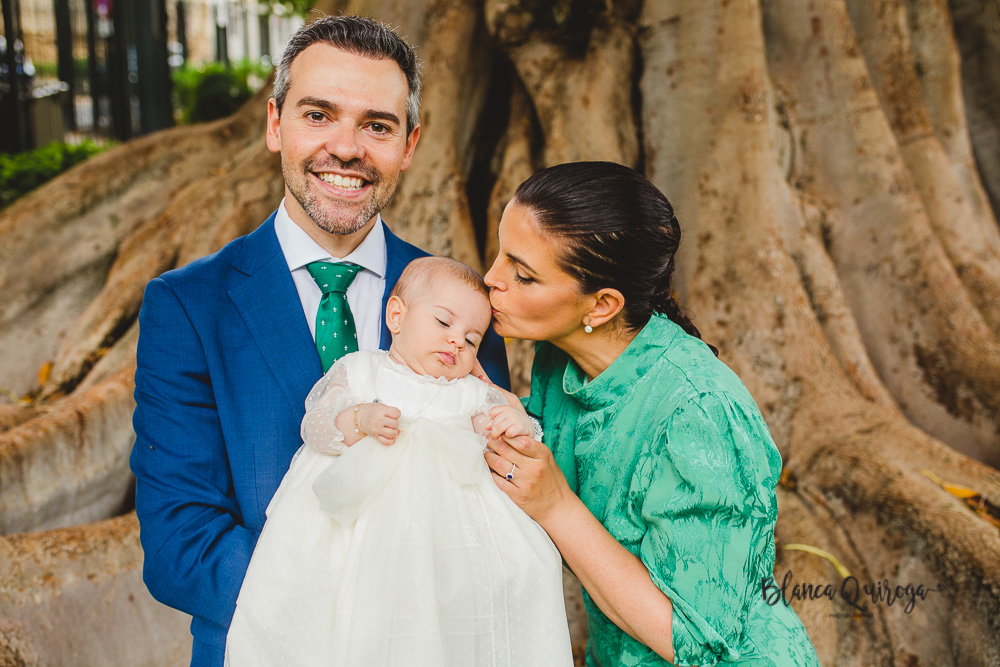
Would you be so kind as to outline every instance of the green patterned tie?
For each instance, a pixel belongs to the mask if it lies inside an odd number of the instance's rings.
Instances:
[[[316,346],[319,353],[324,374],[341,356],[359,350],[355,322],[346,297],[346,290],[363,268],[353,263],[333,263],[317,261],[305,266],[323,294],[319,306],[316,319]]]

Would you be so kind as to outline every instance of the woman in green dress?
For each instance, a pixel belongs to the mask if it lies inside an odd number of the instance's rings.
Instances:
[[[605,667],[649,665],[818,665],[815,650],[793,610],[781,603],[769,607],[761,591],[774,566],[775,486],[780,475],[781,459],[752,397],[737,376],[717,358],[671,295],[671,279],[681,232],[668,200],[638,172],[614,163],[568,163],[544,170],[523,183],[506,209],[499,228],[500,254],[487,276],[498,334],[538,341],[526,409],[543,422],[545,444],[526,438],[491,443],[487,458],[498,485],[546,530],[584,587],[588,622],[587,665]]]

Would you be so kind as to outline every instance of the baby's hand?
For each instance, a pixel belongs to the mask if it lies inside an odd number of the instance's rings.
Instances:
[[[357,423],[363,435],[372,436],[382,444],[387,446],[393,444],[398,434],[398,421],[401,414],[399,409],[380,403],[365,403],[357,406]]]
[[[534,427],[524,410],[509,405],[507,406],[497,406],[489,410],[492,420],[488,428],[492,439],[498,439],[502,436],[513,438],[519,436],[534,436]]]

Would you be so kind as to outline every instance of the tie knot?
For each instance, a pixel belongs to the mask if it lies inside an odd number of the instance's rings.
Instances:
[[[311,276],[324,294],[333,292],[344,293],[359,273],[362,267],[352,263],[334,263],[318,261],[309,263],[306,267]]]

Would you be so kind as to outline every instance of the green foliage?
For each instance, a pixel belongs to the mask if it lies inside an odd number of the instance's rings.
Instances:
[[[16,199],[93,155],[106,149],[112,144],[99,144],[86,138],[81,144],[75,145],[59,142],[54,142],[44,147],[18,154],[0,154],[0,208],[4,208]]]
[[[175,107],[180,113],[180,122],[185,124],[209,121],[225,117],[234,112],[262,86],[269,76],[270,69],[256,62],[243,60],[228,67],[221,63],[205,63],[198,66],[186,66],[173,71],[173,88],[175,99]]]
[[[54,62],[34,62],[36,80],[47,79],[58,79],[58,65]],[[89,76],[88,63],[87,57],[73,58],[73,64],[74,76],[77,82],[83,81]]]
[[[58,68],[56,62],[39,62],[34,63],[35,71],[35,77],[40,78],[58,78],[57,72]]]

